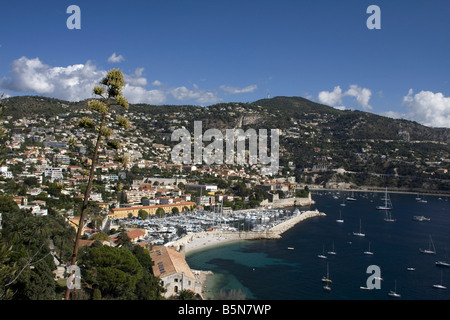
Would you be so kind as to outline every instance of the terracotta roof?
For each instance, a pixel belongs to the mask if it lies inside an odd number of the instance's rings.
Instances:
[[[156,277],[162,278],[175,273],[180,275],[183,273],[187,278],[195,279],[195,278],[183,255],[177,251],[173,247],[159,246],[154,246],[151,251],[150,255],[154,263],[153,267],[152,265],[153,273]]]
[[[127,232],[128,237],[132,240],[134,240],[140,237],[141,237],[145,236],[145,232],[141,229],[134,229],[134,230]]]

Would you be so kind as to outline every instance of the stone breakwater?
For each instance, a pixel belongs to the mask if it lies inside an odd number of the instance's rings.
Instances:
[[[326,215],[316,210],[314,211],[306,211],[294,216],[289,219],[278,224],[270,229],[262,231],[234,231],[218,230],[195,233],[191,233],[176,241],[171,243],[170,246],[183,253],[187,253],[191,251],[207,247],[232,241],[245,240],[270,239],[280,239],[282,234],[300,222],[313,217],[322,216]]]
[[[281,234],[288,230],[298,223],[305,220],[309,218],[320,216],[326,216],[326,214],[318,211],[319,210],[316,210],[312,211],[306,211],[287,220],[269,229],[273,232],[277,234],[281,237]]]

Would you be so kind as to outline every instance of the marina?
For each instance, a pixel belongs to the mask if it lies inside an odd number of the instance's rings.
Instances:
[[[304,219],[316,215],[323,215],[323,213],[306,211],[302,211],[298,208],[291,209],[263,209],[239,211],[224,215],[221,211],[217,211],[195,210],[176,214],[169,214],[160,218],[153,216],[146,219],[142,219],[138,217],[118,219],[111,222],[111,228],[118,228],[122,226],[126,228],[139,228],[145,230],[146,234],[140,242],[157,245],[179,246],[179,242],[187,242],[182,238],[189,239],[202,236],[206,234],[236,239],[252,238],[263,238],[274,239],[279,238],[282,233]]]
[[[230,243],[193,252],[186,256],[188,263],[198,269],[211,270],[213,273],[208,284],[209,293],[212,298],[218,290],[242,290],[248,299],[351,300],[409,299],[416,300],[450,300],[449,290],[437,290],[434,284],[448,286],[448,259],[444,250],[450,243],[450,207],[445,197],[427,196],[427,202],[418,206],[414,194],[390,193],[390,197],[395,206],[392,212],[396,219],[395,223],[385,221],[386,212],[377,210],[374,204],[380,201],[385,193],[354,192],[355,201],[349,201],[344,209],[341,205],[343,191],[335,200],[333,191],[317,191],[312,194],[317,204],[309,210],[325,212],[326,216],[316,218],[297,224],[283,234],[282,238],[275,241],[262,240]],[[368,265],[380,266],[380,274],[373,275],[372,279],[380,284],[380,289],[366,285],[369,276],[366,272]],[[421,254],[419,248],[429,248],[430,234],[437,254]],[[326,273],[327,264],[333,280],[332,286],[320,281]],[[411,218],[416,215],[430,217],[431,221],[425,224],[416,222]],[[354,236],[353,232],[363,231],[366,237]],[[337,217],[345,217],[345,223],[336,223]],[[443,273],[442,284],[439,282],[441,269]],[[321,259],[317,255],[322,255],[326,257]]]

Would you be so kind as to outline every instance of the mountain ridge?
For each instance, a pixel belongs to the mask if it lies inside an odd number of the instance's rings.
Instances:
[[[192,105],[155,105],[139,103],[130,105],[130,112],[138,111],[153,114],[159,113],[210,110],[216,111],[228,107],[226,111],[230,114],[234,113],[233,106],[241,107],[240,114],[244,119],[233,120],[236,125],[240,123],[246,125],[258,123],[266,125],[274,125],[282,129],[288,128],[294,123],[302,121],[306,123],[314,123],[314,120],[326,120],[324,128],[338,138],[369,139],[402,140],[423,141],[435,141],[443,143],[450,141],[450,128],[438,128],[425,126],[415,121],[403,119],[395,119],[360,110],[341,110],[300,97],[277,96],[269,99],[262,99],[249,103],[237,102],[219,103],[204,107]],[[16,96],[3,99],[3,104],[8,107],[4,114],[6,116],[10,115],[14,118],[32,114],[38,114],[48,116],[64,113],[86,107],[88,99],[75,102],[41,96]],[[260,113],[260,121],[245,122],[245,118],[250,113],[255,113],[255,110]],[[223,123],[229,125],[230,119]]]

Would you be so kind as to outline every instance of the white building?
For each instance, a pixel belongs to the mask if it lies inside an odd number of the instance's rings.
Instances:
[[[53,181],[63,179],[62,168],[48,167],[44,169],[44,176],[46,177],[50,177],[50,179],[53,183]]]
[[[167,290],[163,295],[167,298],[172,296],[183,290],[189,290],[199,294],[201,293],[201,284],[192,271],[186,261],[183,255],[172,247],[162,246],[154,246],[150,253],[151,257],[154,262],[153,268],[153,274],[161,279],[162,286]]]

